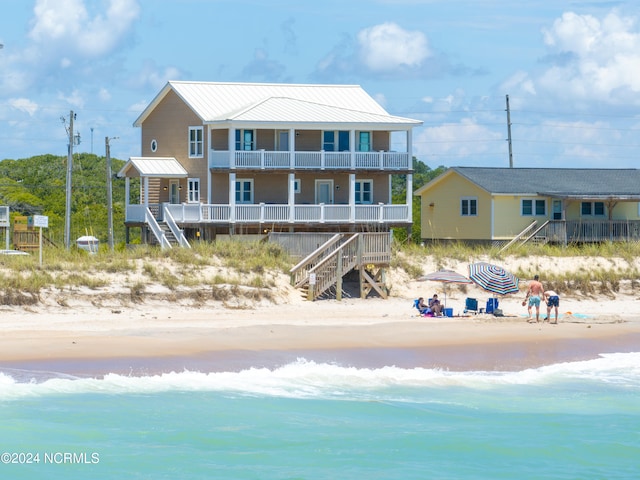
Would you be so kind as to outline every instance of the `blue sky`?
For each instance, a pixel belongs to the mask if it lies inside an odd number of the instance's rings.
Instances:
[[[609,1],[532,0],[525,2],[494,0],[252,0],[0,0],[0,133],[0,158],[24,158],[40,154],[67,155],[67,135],[62,118],[67,122],[71,109],[76,113],[75,127],[83,140],[76,150],[105,155],[105,137],[119,137],[111,143],[111,156],[123,159],[140,154],[140,131],[131,124],[168,80],[359,84],[392,114],[422,120],[425,124],[414,131],[414,154],[429,166],[509,166],[507,134],[506,94],[510,100],[513,161],[514,167],[637,167],[640,136],[640,4],[637,0]]]

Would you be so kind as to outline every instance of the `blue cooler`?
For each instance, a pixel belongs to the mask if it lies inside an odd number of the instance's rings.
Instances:
[[[493,313],[498,307],[498,303],[499,303],[497,298],[491,298],[487,301],[486,305],[486,309],[485,312],[488,313]]]
[[[453,308],[444,308],[443,311],[444,316],[449,317],[453,317]]]

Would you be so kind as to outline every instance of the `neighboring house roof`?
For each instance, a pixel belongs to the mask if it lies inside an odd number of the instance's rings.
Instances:
[[[479,167],[451,167],[441,175],[417,190],[414,194],[419,195],[449,175],[456,173],[490,193],[498,195],[536,195],[563,198],[640,200],[640,169],[593,169],[559,168],[501,168]]]
[[[133,126],[139,126],[167,94],[173,90],[201,119],[205,123],[227,123],[231,121],[261,122],[318,123],[357,123],[419,126],[422,121],[389,115],[381,106],[358,85],[261,84],[169,81],[166,85],[135,121]]]
[[[186,178],[189,174],[176,159],[172,157],[130,157],[129,161],[121,168],[117,175],[119,177],[124,177],[131,168],[137,169],[140,177],[152,177],[159,178],[163,177],[174,178]]]

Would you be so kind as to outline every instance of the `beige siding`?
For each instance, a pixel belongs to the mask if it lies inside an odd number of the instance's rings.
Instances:
[[[237,172],[236,179],[252,179],[254,183],[254,203],[271,203],[286,204],[288,200],[288,173],[271,173],[257,174],[253,172]],[[298,172],[295,178],[300,180],[300,193],[295,195],[295,203],[300,204],[315,204],[315,181],[321,179],[330,179],[334,182],[334,204],[349,204],[349,174],[322,174],[303,172]],[[388,174],[356,175],[356,180],[373,180],[373,204],[389,202],[389,179]],[[228,200],[228,190],[229,178],[227,173],[214,173],[212,183],[212,204],[226,204]]]
[[[462,240],[491,239],[491,198],[490,194],[457,175],[453,174],[444,178],[422,195],[421,212],[421,227],[422,237],[426,239],[458,239]],[[460,210],[461,201],[463,197],[477,197],[478,216],[462,216]]]
[[[373,131],[372,151],[390,151],[390,133],[387,131]]]
[[[188,138],[190,126],[201,126],[202,122],[191,109],[186,106],[183,102],[174,92],[170,91],[144,121],[142,125],[142,156],[151,156],[175,157],[189,173],[190,178],[200,178],[201,200],[206,203],[206,197],[208,176],[207,153],[208,143],[206,128],[203,128],[203,146],[204,156],[200,158],[188,158]],[[186,179],[181,179],[180,201],[186,201],[187,189]],[[150,144],[152,139],[156,139],[158,145],[156,153],[151,151]],[[162,181],[161,186],[168,185],[167,179]]]

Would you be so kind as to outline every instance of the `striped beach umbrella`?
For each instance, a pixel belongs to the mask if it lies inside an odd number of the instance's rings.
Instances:
[[[478,262],[469,265],[469,278],[480,287],[492,293],[500,295],[505,295],[511,293],[515,293],[519,291],[518,286],[519,279],[512,274],[508,272],[502,267],[484,262]]]
[[[473,283],[470,279],[465,276],[454,271],[448,270],[442,270],[427,274],[418,278],[419,281],[435,281],[440,282],[444,284],[454,283],[461,284],[469,284]],[[446,307],[446,298],[447,292],[443,285],[444,297],[444,303]]]

